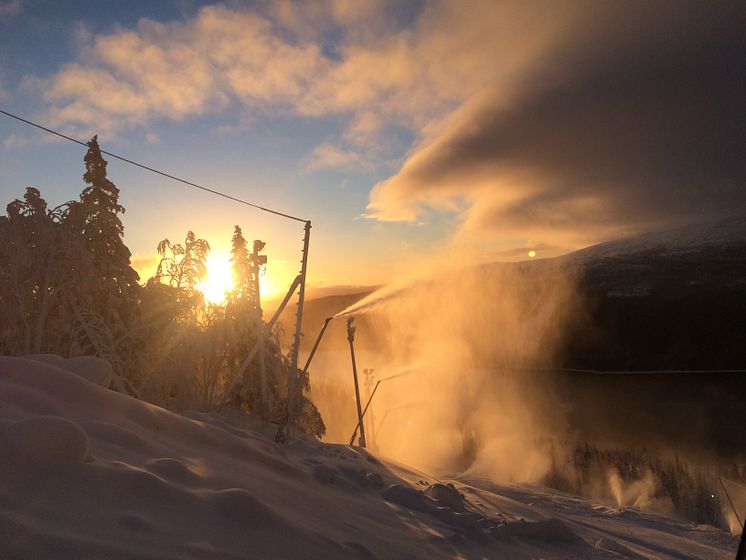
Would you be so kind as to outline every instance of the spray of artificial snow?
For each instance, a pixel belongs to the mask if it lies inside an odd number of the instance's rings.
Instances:
[[[478,471],[500,480],[538,480],[547,470],[549,461],[536,447],[537,439],[562,426],[562,404],[552,402],[551,387],[536,384],[530,375],[500,367],[550,364],[555,358],[576,306],[575,275],[562,264],[546,262],[522,266],[437,266],[424,273],[380,290],[338,313],[335,317],[356,316],[365,324],[356,340],[356,348],[365,353],[366,344],[375,348],[376,379],[390,376],[403,368],[416,369],[415,374],[386,382],[376,394],[373,413],[379,426],[372,426],[376,445],[388,456],[425,468]],[[348,377],[344,356],[340,362],[340,380]],[[364,360],[359,360],[359,368],[367,367]]]

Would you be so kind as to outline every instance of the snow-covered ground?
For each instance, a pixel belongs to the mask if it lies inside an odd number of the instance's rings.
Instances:
[[[631,510],[622,511],[539,487],[498,485],[488,480],[470,477],[438,479],[355,447],[323,444],[297,434],[293,444],[281,448],[272,442],[273,426],[261,426],[255,419],[227,409],[221,416],[195,412],[178,415],[96,385],[105,382],[107,369],[88,360],[81,362],[0,357],[0,558],[4,559],[327,558],[537,558],[671,558],[734,559],[738,538],[711,527],[686,524]]]

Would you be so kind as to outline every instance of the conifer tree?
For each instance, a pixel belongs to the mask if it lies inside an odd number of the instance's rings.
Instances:
[[[233,281],[232,300],[236,302],[245,300],[250,288],[251,278],[251,263],[247,247],[247,243],[242,233],[241,227],[236,224],[232,238],[231,259],[231,268]]]
[[[232,264],[233,288],[231,296],[231,303],[240,307],[242,313],[250,313],[257,314],[260,309],[260,296],[258,288],[261,266],[266,263],[266,256],[258,254],[264,249],[266,244],[260,240],[254,240],[253,245],[253,251],[249,253],[247,247],[247,242],[242,233],[241,227],[236,224],[232,238],[231,260]]]
[[[256,239],[253,244],[253,251],[249,253],[241,228],[237,224],[232,237],[231,260],[232,265],[233,289],[229,295],[225,316],[234,340],[228,356],[228,364],[233,376],[242,370],[241,365],[257,342],[259,349],[255,360],[249,369],[244,371],[241,385],[234,395],[233,404],[239,407],[244,404],[251,410],[261,410],[266,416],[269,398],[276,393],[276,382],[267,380],[266,355],[267,335],[262,321],[259,291],[259,274],[262,265],[266,263],[266,256],[259,254],[265,246],[264,242]]]
[[[253,250],[249,258],[251,263],[250,270],[250,276],[248,286],[248,300],[253,308],[253,310],[258,316],[261,321],[261,310],[260,285],[259,279],[262,267],[267,261],[266,255],[259,255],[266,245],[262,240],[254,240],[253,245]]]
[[[80,202],[71,205],[67,221],[82,236],[84,244],[90,254],[99,285],[99,299],[97,307],[105,318],[109,314],[106,309],[116,309],[123,319],[134,308],[133,301],[139,287],[138,283],[139,275],[130,265],[131,253],[123,242],[124,228],[119,216],[126,210],[119,203],[119,190],[107,176],[107,162],[103,159],[96,135],[88,144],[89,148],[84,158],[86,170],[83,176],[86,185],[80,196]]]
[[[66,298],[73,311],[76,323],[70,329],[76,334],[72,352],[80,354],[92,353],[109,360],[117,373],[133,382],[142,373],[141,355],[142,340],[138,337],[140,287],[138,283],[139,275],[130,265],[131,254],[123,240],[124,229],[119,215],[125,211],[119,200],[119,189],[107,178],[107,162],[103,159],[96,135],[88,144],[88,150],[84,158],[85,170],[83,178],[86,184],[78,202],[70,203],[62,223],[87,254],[89,265],[83,273],[87,284],[77,290],[74,298]]]

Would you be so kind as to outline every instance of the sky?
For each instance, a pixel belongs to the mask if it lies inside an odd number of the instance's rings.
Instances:
[[[382,284],[421,264],[451,256],[486,261],[548,257],[619,236],[744,213],[746,206],[746,11],[743,2],[637,1],[480,1],[290,0],[216,3],[185,0],[148,1],[0,0],[0,108],[86,141],[96,133],[103,149],[225,193],[313,221],[308,283],[315,287]],[[215,256],[226,256],[234,224],[241,226],[247,239],[262,238],[267,244],[267,280],[278,292],[298,270],[303,225],[218,198],[112,160],[108,175],[120,189],[126,240],[135,266],[147,276],[160,239],[183,240],[188,229],[211,242]],[[53,206],[77,198],[82,187],[83,149],[0,115],[0,194],[5,205],[33,184]]]

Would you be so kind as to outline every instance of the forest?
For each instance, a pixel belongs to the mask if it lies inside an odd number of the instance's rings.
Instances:
[[[292,367],[292,361],[281,351],[281,324],[270,327],[263,321],[258,278],[265,257],[260,254],[266,244],[258,239],[250,245],[238,224],[233,230],[231,253],[232,286],[223,305],[208,302],[196,287],[205,276],[210,243],[188,230],[183,243],[164,239],[155,244],[159,260],[155,275],[143,282],[131,265],[131,253],[125,244],[119,188],[107,177],[107,166],[95,135],[84,157],[84,187],[78,198],[50,209],[38,188],[28,187],[22,197],[9,203],[0,223],[0,355],[56,354],[64,357],[97,356],[110,362],[114,374],[111,388],[171,410],[214,410],[225,405],[260,414],[264,422],[278,423],[278,439],[288,422],[313,436],[322,437],[326,429],[318,411],[306,394],[310,388],[307,376]],[[287,408],[287,384],[301,388],[290,412]]]

